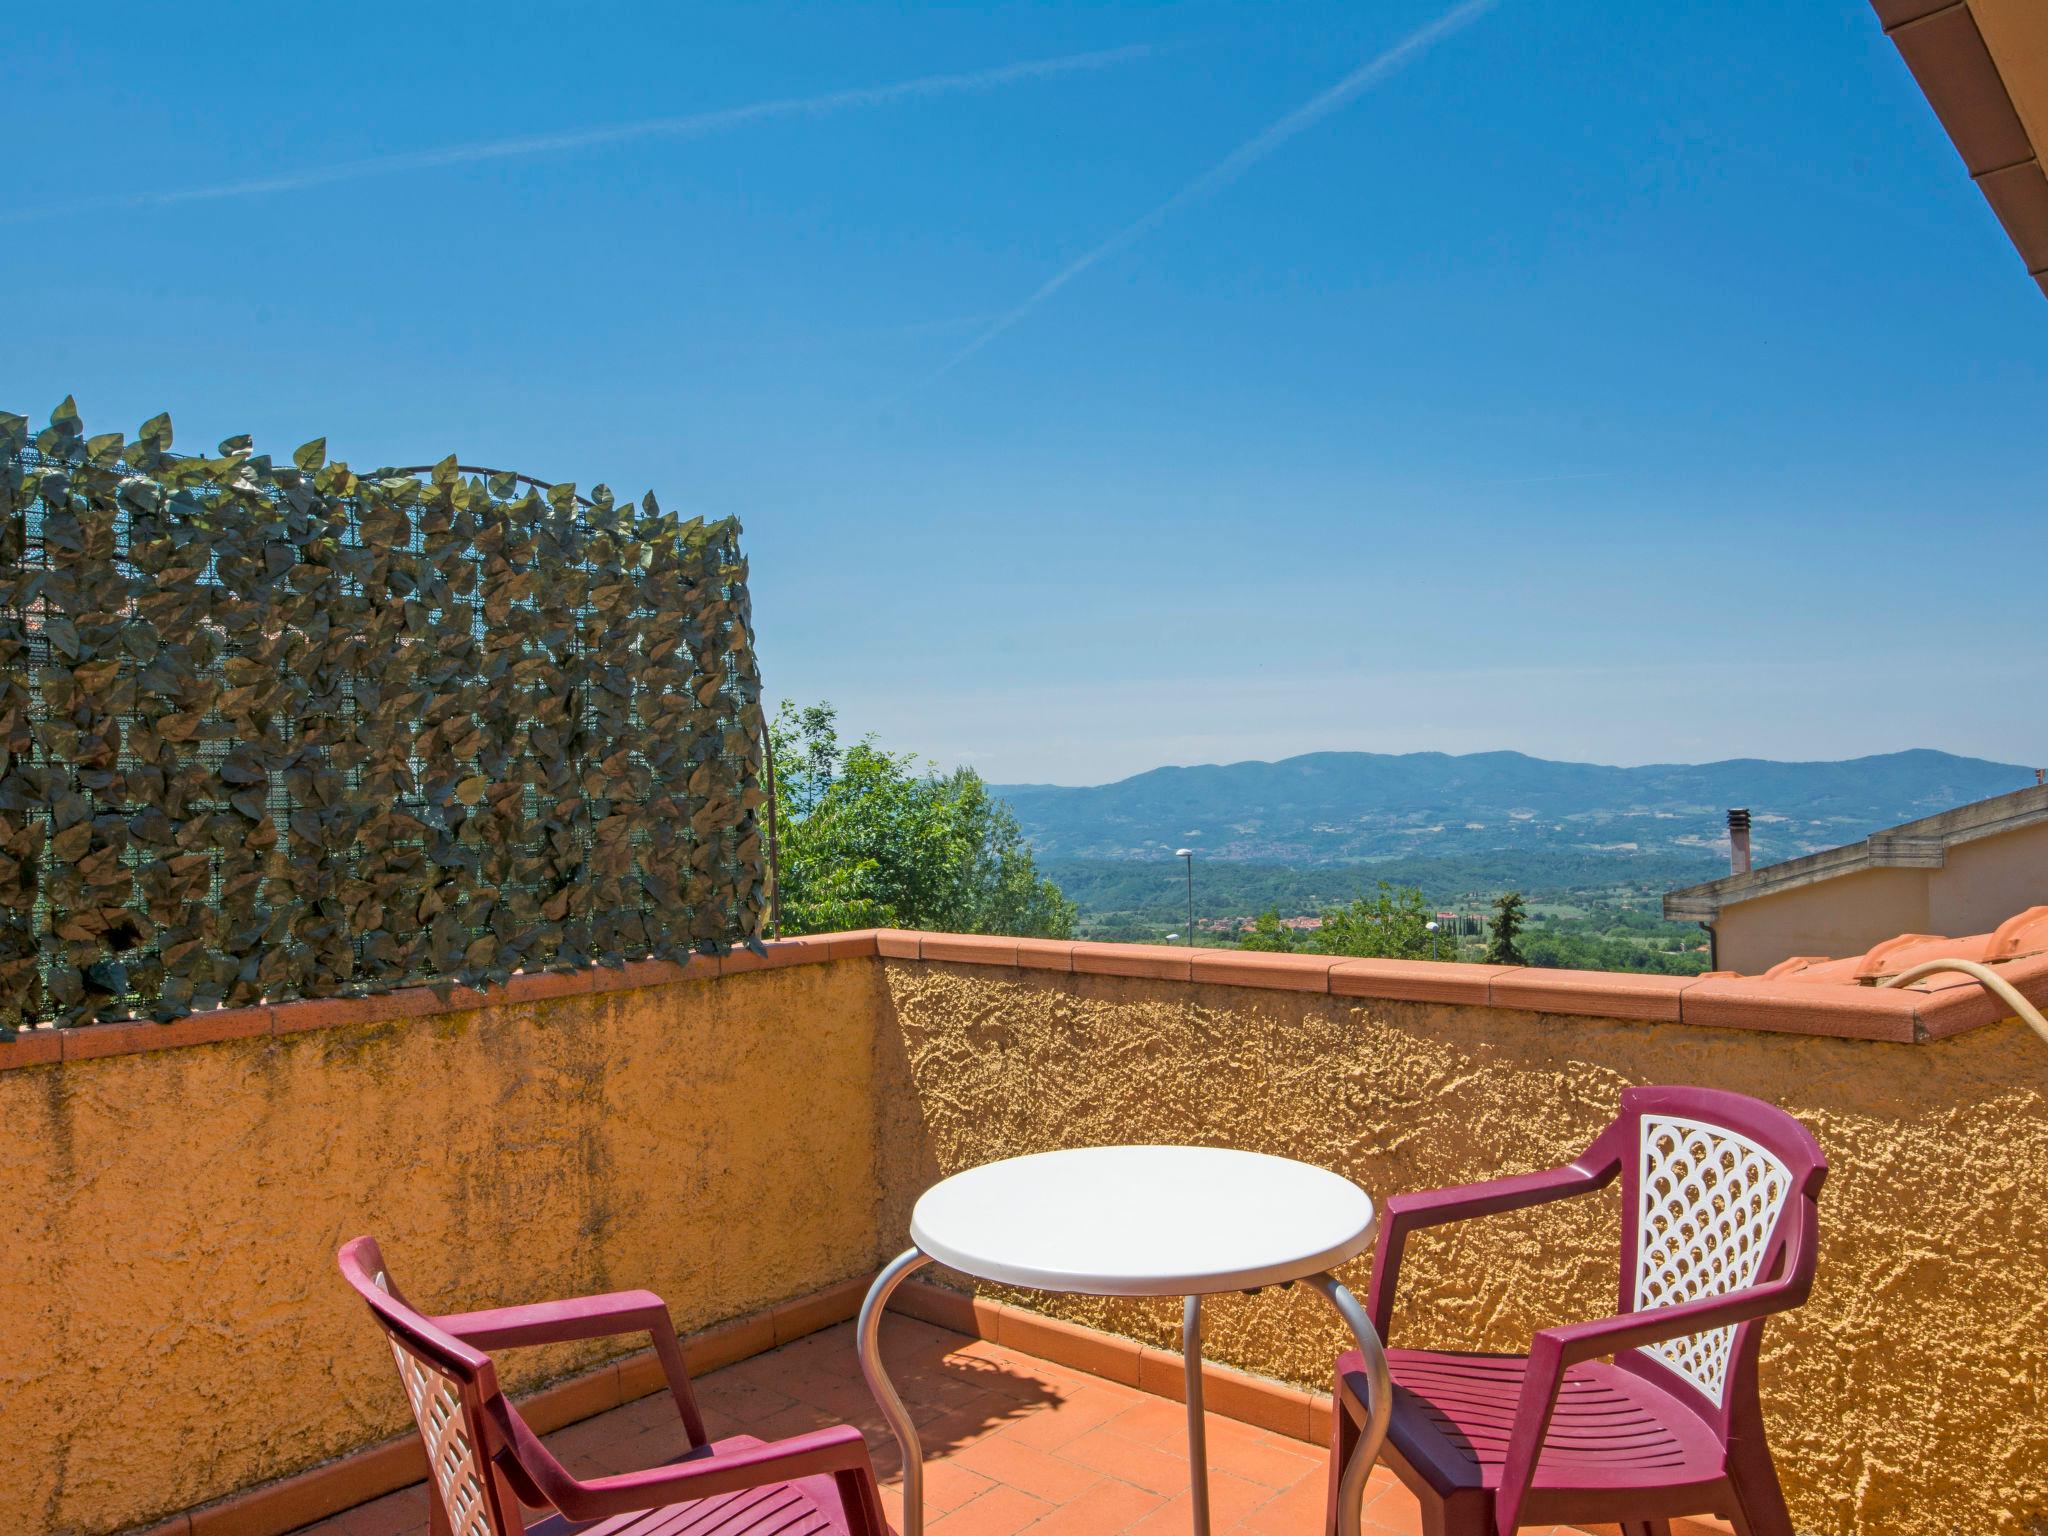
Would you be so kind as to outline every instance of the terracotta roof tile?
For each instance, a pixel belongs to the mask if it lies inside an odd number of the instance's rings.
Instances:
[[[1992,934],[1987,959],[1989,963],[2048,950],[2048,905],[2038,905],[2029,908],[2008,919]]]
[[[1838,957],[1792,956],[1761,973],[1761,979],[1796,985],[1847,984],[1869,986],[1930,960],[1952,958],[1997,965],[2032,956],[2048,954],[2048,904],[2026,909],[2004,922],[1993,932],[1957,937],[1916,933],[1901,934],[1873,945],[1860,956]],[[1933,977],[1915,986],[1932,991],[1953,983],[1956,978]],[[1727,977],[1734,973],[1716,972],[1708,977]]]

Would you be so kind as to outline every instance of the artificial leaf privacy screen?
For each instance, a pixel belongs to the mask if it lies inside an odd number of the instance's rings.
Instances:
[[[452,457],[428,471],[356,474],[311,442],[280,466],[233,438],[215,456],[173,457],[167,417],[144,424],[135,440],[87,435],[68,399],[31,441],[26,418],[0,413],[0,1026],[138,1016],[166,1019],[223,1005],[369,991],[425,980],[497,981],[516,971],[684,956],[759,940],[766,891],[760,834],[762,725],[738,523],[687,521],[610,497],[458,470]]]

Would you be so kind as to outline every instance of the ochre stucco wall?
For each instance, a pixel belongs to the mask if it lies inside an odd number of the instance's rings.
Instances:
[[[375,1230],[408,1290],[438,1309],[644,1284],[663,1293],[686,1331],[857,1275],[903,1245],[910,1203],[941,1173],[1026,1150],[1124,1140],[1229,1142],[1342,1168],[1377,1193],[1474,1179],[1570,1157],[1604,1121],[1627,1083],[1689,1080],[1757,1092],[1805,1117],[1833,1156],[1819,1285],[1808,1307],[1767,1336],[1765,1375],[1775,1443],[1803,1530],[1834,1533],[2035,1532],[2048,1507],[2048,1052],[2012,1025],[1925,1046],[1898,1046],[973,966],[851,959],[531,1004],[0,1072],[0,1113],[17,1149],[0,1235],[0,1505],[30,1530],[100,1536],[375,1443],[405,1425],[385,1354],[331,1266],[339,1240]],[[1518,1348],[1535,1326],[1612,1310],[1616,1216],[1612,1194],[1416,1240],[1396,1340]],[[1210,1349],[1231,1364],[1319,1387],[1340,1337],[1318,1302],[1298,1289],[1213,1304]],[[1004,1297],[1171,1347],[1178,1338],[1172,1306]],[[515,1390],[595,1362],[593,1346],[508,1358]]]
[[[901,1054],[884,1065],[907,1080],[918,1124],[899,1115],[885,1154],[893,1224],[919,1181],[995,1158],[1063,1146],[1127,1141],[1228,1143],[1339,1168],[1376,1193],[1452,1184],[1569,1159],[1614,1112],[1623,1086],[1657,1081],[1708,1084],[1756,1094],[1801,1116],[1831,1155],[1818,1283],[1808,1306],[1767,1332],[1763,1371],[1773,1443],[1799,1528],[1824,1533],[2035,1533],[2048,1528],[2048,1051],[2015,1023],[1911,1047],[1091,976],[883,961]],[[1522,1349],[1535,1327],[1614,1311],[1619,1195],[1609,1192],[1415,1239],[1392,1331],[1398,1343]],[[1323,1386],[1340,1333],[1320,1301],[1299,1289],[1213,1303],[1207,1325],[1213,1357],[1308,1386]],[[991,1292],[1002,1299],[1177,1348],[1174,1306]],[[1362,1294],[1367,1265],[1345,1275]]]
[[[0,1114],[12,1151],[0,1244],[0,1506],[23,1531],[94,1534],[149,1520],[391,1436],[408,1424],[387,1353],[332,1264],[340,1240],[374,1231],[407,1292],[437,1311],[643,1285],[661,1292],[686,1331],[869,1271],[877,1251],[877,966],[863,962],[802,967],[389,1023],[198,1046],[0,1073]],[[630,1342],[507,1355],[515,1387],[589,1365]]]

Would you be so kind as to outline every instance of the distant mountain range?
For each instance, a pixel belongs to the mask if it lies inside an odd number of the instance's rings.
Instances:
[[[1757,863],[1787,858],[1861,838],[1876,829],[2034,783],[2033,770],[1924,749],[1833,762],[1782,762],[1752,759],[1628,768],[1553,761],[1505,751],[1462,755],[1326,752],[1268,762],[1158,769],[1097,787],[998,785],[1035,849],[1047,858],[1152,859],[1183,845],[1215,858],[1301,865],[1496,853],[1705,854],[1725,840],[1725,808],[1744,805],[1753,811]]]

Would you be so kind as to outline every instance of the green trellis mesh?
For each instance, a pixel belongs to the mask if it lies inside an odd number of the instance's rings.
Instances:
[[[235,437],[214,456],[172,457],[169,418],[148,421],[135,438],[87,436],[69,399],[31,441],[25,417],[0,413],[0,1032],[27,1022],[176,1016],[220,1006],[601,964],[758,944],[767,889],[760,835],[763,731],[739,527],[616,504],[602,485],[581,505],[570,485],[538,490],[510,475],[461,472],[452,457],[427,472],[353,473],[314,441],[278,466]]]

